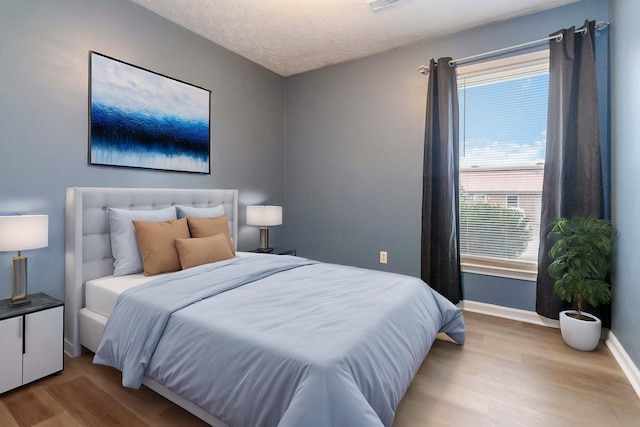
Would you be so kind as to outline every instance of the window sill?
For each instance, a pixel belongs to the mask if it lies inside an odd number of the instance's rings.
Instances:
[[[461,261],[461,271],[464,273],[468,273],[507,278],[535,282],[537,279],[537,269],[533,269],[524,267],[512,266],[496,265],[474,261],[468,261]]]

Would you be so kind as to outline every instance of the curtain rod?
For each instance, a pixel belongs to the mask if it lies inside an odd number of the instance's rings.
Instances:
[[[465,62],[484,57],[489,57],[494,55],[527,47],[543,43],[550,40],[554,39],[558,42],[562,41],[563,37],[562,33],[554,36],[550,36],[545,38],[516,45],[478,54],[449,61],[449,65],[452,66],[456,63]],[[605,28],[609,25],[609,22],[603,21],[599,21],[595,26],[595,30],[601,30]],[[418,69],[419,72],[425,75],[429,73],[429,67],[425,65],[421,65]],[[575,30],[575,33],[580,33],[584,34],[586,31],[585,27]]]

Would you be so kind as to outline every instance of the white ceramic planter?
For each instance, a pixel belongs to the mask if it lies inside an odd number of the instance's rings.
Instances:
[[[583,351],[592,351],[597,347],[601,334],[601,322],[599,318],[588,313],[582,312],[582,315],[595,320],[593,321],[578,320],[567,315],[567,313],[577,313],[577,310],[566,310],[559,313],[561,333],[566,344],[575,349]]]

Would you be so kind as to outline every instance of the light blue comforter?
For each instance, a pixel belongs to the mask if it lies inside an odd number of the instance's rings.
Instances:
[[[319,263],[298,257],[255,254],[194,268],[163,277],[123,293],[110,317],[94,362],[115,367],[123,372],[123,385],[137,388],[145,374],[233,427],[247,426],[318,427],[341,426],[391,426],[398,405],[439,331],[445,332],[459,344],[464,344],[465,332],[461,312],[417,278],[350,267]]]

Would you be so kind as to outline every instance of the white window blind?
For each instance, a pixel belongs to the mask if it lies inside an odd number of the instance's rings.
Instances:
[[[460,221],[461,256],[463,261],[489,262],[493,265],[508,264],[536,265],[538,252],[540,208],[546,139],[548,84],[548,55],[537,53],[532,61],[525,56],[491,62],[458,70],[460,117]]]

